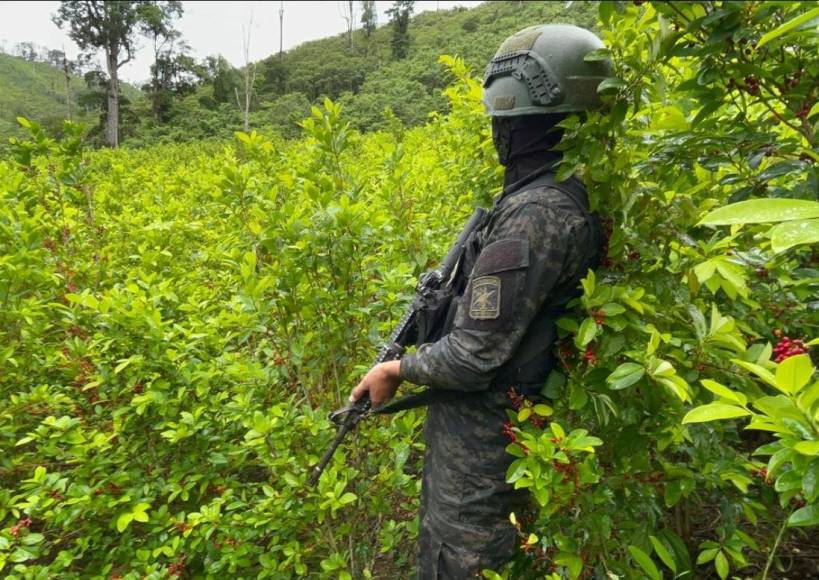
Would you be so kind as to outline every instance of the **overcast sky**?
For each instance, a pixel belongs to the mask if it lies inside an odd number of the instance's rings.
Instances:
[[[207,1],[184,1],[184,15],[176,24],[197,58],[220,53],[236,66],[243,64],[242,28],[247,26],[252,13],[251,60],[258,60],[278,51],[280,43],[278,13],[282,2],[240,1],[227,2]],[[68,36],[51,21],[51,15],[56,12],[59,2],[45,1],[0,1],[0,49],[11,53],[18,42],[28,41],[53,49],[65,49],[70,56],[75,56],[78,50]],[[341,5],[346,2],[326,1],[284,1],[284,46],[286,50],[306,41],[334,35],[346,30]],[[120,72],[121,78],[133,82],[148,79],[152,57],[145,41],[135,60],[125,65]],[[480,1],[417,1],[416,12],[462,6],[474,7]],[[385,12],[393,2],[387,0],[377,1],[379,24],[388,22]],[[355,2],[356,10],[360,10],[360,2]],[[355,19],[360,20],[360,12]]]

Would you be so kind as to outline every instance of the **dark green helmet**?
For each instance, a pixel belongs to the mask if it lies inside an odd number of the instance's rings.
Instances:
[[[510,116],[581,111],[595,108],[601,104],[596,88],[604,79],[611,76],[611,64],[608,60],[584,61],[585,56],[590,52],[604,47],[602,41],[590,31],[573,25],[559,24],[545,24],[524,29],[504,41],[487,67],[484,82],[484,102],[491,116]]]

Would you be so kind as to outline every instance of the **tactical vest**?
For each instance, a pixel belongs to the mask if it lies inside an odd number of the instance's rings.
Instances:
[[[550,170],[538,175],[530,176],[523,185],[514,184],[515,190],[500,197],[496,206],[508,195],[514,195],[535,190],[556,190],[562,193],[572,206],[578,210],[584,219],[588,233],[588,239],[575,275],[550,292],[540,309],[533,318],[517,349],[510,359],[499,368],[493,381],[493,387],[506,389],[513,385],[519,393],[532,395],[540,392],[549,373],[554,365],[553,347],[556,339],[556,321],[561,317],[568,302],[581,295],[580,281],[590,269],[594,269],[603,257],[604,238],[603,229],[598,216],[590,212],[584,201],[586,194],[585,188],[576,177],[559,184]]]
[[[510,359],[499,368],[490,388],[508,389],[513,386],[519,393],[530,396],[538,394],[554,364],[553,348],[556,337],[556,323],[568,302],[581,294],[579,287],[582,278],[600,262],[604,245],[604,234],[599,218],[591,213],[583,201],[586,192],[581,182],[576,177],[558,184],[551,167],[546,167],[505,189],[494,204],[495,209],[506,198],[535,190],[556,190],[564,194],[569,207],[575,207],[584,218],[588,232],[588,240],[576,275],[551,291],[538,312],[533,318],[517,349]],[[449,292],[435,297],[431,304],[426,305],[428,315],[420,317],[416,344],[435,342],[452,330],[458,302],[455,298],[463,295],[471,272],[483,248],[483,243],[494,212],[489,212],[484,221],[469,237],[454,276]],[[427,388],[423,391],[394,401],[379,409],[377,413],[390,413],[450,399],[460,394],[449,390]]]

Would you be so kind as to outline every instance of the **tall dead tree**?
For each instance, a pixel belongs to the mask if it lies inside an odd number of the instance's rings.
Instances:
[[[249,112],[253,87],[255,83],[256,70],[255,63],[250,63],[250,49],[252,32],[253,16],[251,12],[247,28],[243,27],[243,48],[245,65],[244,68],[244,131],[249,132]]]
[[[355,18],[355,5],[353,0],[349,0],[347,1],[339,2],[339,6],[342,18],[346,21],[348,34],[349,45],[352,50],[353,47],[353,35],[355,28],[356,21]]]
[[[66,118],[68,121],[72,121],[72,117],[71,94],[70,90],[71,70],[64,48],[62,54],[62,67],[64,75],[65,86],[66,104],[67,109],[66,112]]]
[[[279,58],[281,59],[283,55],[283,31],[284,9],[284,4],[283,0],[282,0],[280,6],[279,12],[280,28],[280,43]]]

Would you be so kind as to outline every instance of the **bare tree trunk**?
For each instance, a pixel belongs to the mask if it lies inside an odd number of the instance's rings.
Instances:
[[[347,25],[348,37],[349,44],[351,49],[353,48],[353,34],[355,23],[354,4],[353,0],[350,0],[346,2],[340,2],[340,10],[342,18],[346,21]]]
[[[350,48],[353,49],[353,35],[355,28],[355,17],[354,2],[353,0],[349,0],[348,5],[349,3],[349,12],[350,16],[349,25],[349,38]]]
[[[283,55],[283,30],[284,8],[284,4],[282,0],[279,11],[280,29],[280,43],[279,58],[281,59]]]
[[[244,132],[249,132],[249,112],[252,88],[255,81],[255,66],[250,61],[250,48],[253,17],[251,13],[247,29],[243,38],[243,43],[245,64],[244,71],[245,88],[244,95],[245,99],[244,112]]]
[[[63,68],[65,84],[66,103],[67,109],[67,120],[70,122],[72,119],[71,94],[70,93],[70,78],[68,62],[64,51],[63,54]]]
[[[108,104],[106,128],[106,140],[109,146],[116,148],[118,147],[119,96],[119,87],[117,54],[106,51],[106,55],[107,67],[109,76],[107,100]]]

